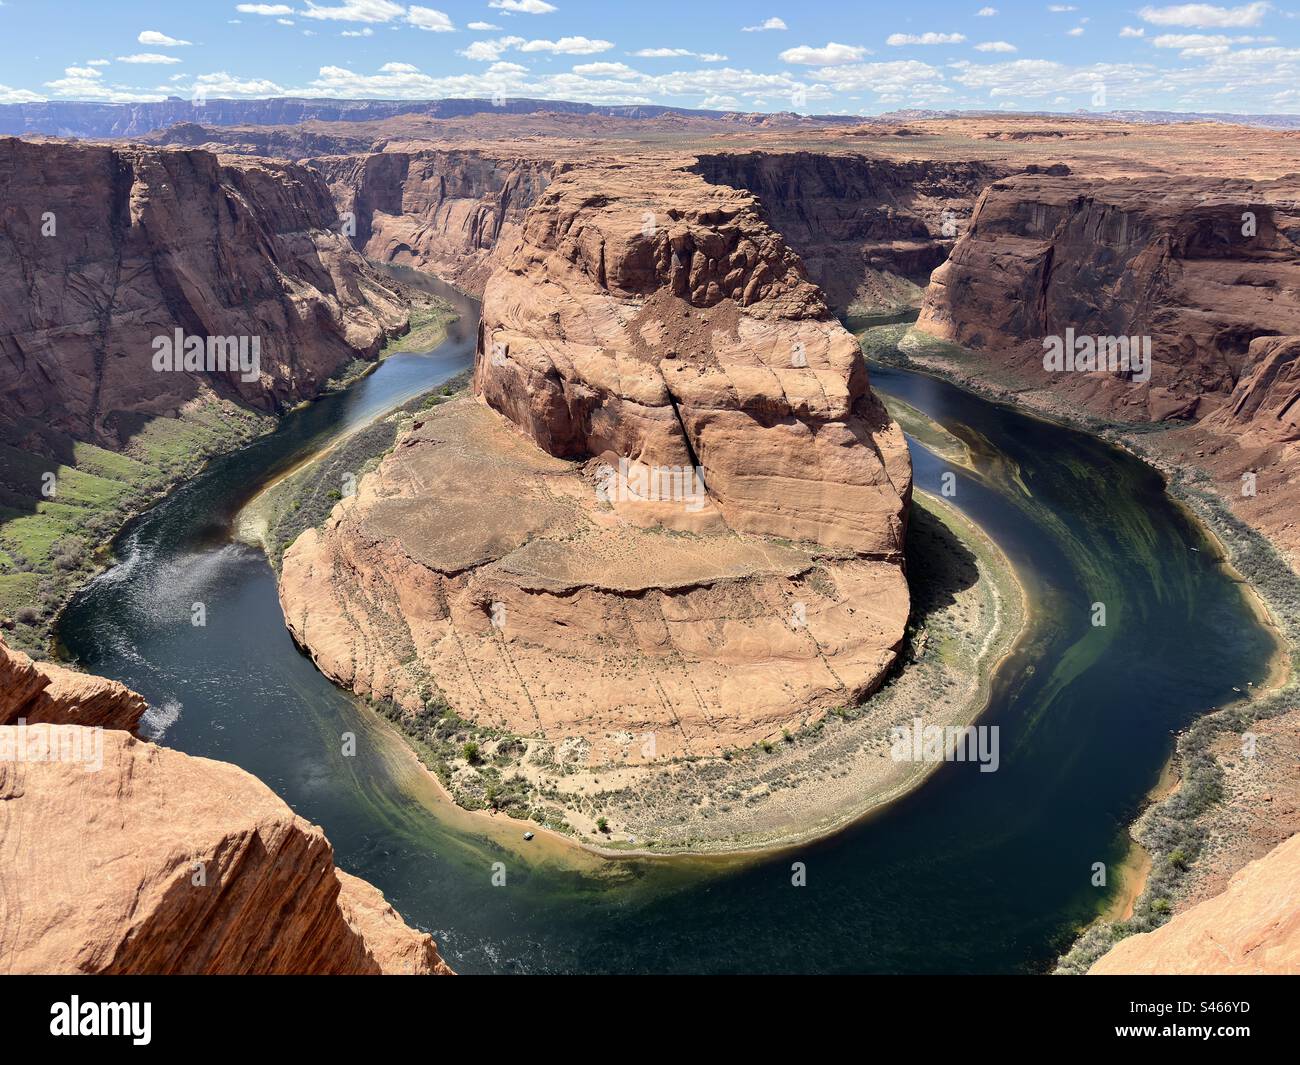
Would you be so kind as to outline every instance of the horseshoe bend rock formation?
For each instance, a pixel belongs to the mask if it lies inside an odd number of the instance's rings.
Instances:
[[[0,421],[46,425],[113,449],[125,444],[144,417],[169,416],[207,389],[266,411],[277,411],[313,395],[349,359],[376,355],[386,335],[403,328],[408,318],[398,294],[343,237],[333,202],[322,176],[305,166],[254,159],[235,159],[191,149],[151,149],[0,139],[0,288],[25,295],[0,304]],[[152,340],[180,329],[195,337],[259,337],[260,361],[257,374],[154,372]]]
[[[1170,975],[1238,974],[1243,975],[1293,974],[1300,972],[1300,912],[1294,904],[1296,885],[1300,880],[1300,835],[1296,835],[1238,871],[1221,894],[1200,902],[1153,932],[1134,935],[1119,942],[1090,968],[1091,975],[1151,974]]]
[[[411,713],[438,694],[466,719],[576,751],[589,765],[721,752],[792,729],[874,690],[898,653],[909,610],[902,555],[911,466],[902,433],[869,390],[865,364],[855,340],[834,319],[797,258],[760,218],[753,194],[708,184],[686,171],[636,171],[610,166],[561,175],[526,215],[519,240],[486,285],[473,399],[460,399],[425,414],[319,530],[308,530],[284,555],[280,595],[290,630],[329,676],[361,693],[395,701]]]
[[[311,974],[448,973],[430,936],[408,928],[375,887],[334,867],[332,848],[320,829],[297,816],[261,782],[236,766],[188,755],[137,739],[123,729],[135,728],[146,706],[140,696],[112,681],[33,662],[0,644],[0,973],[296,973]]]
[[[957,243],[948,262],[934,272],[917,325],[923,332],[976,349],[1042,383],[1098,413],[1135,421],[1206,417],[1225,405],[1247,368],[1252,343],[1260,337],[1300,335],[1300,182],[1294,177],[1254,182],[1184,176],[1101,181],[1039,174],[1014,176],[991,184],[979,200],[969,229]],[[1042,367],[1043,337],[1062,336],[1069,327],[1079,336],[1150,336],[1153,366],[1149,383],[1137,383],[1107,372],[1047,374]]]

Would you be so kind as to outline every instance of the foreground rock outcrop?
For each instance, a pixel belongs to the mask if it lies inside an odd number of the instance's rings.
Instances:
[[[464,718],[536,740],[547,758],[594,764],[720,753],[795,729],[874,690],[897,655],[909,611],[901,548],[910,491],[910,462],[902,434],[871,393],[859,346],[832,316],[798,259],[762,220],[752,193],[708,184],[694,174],[594,167],[557,177],[525,217],[520,237],[486,286],[475,385],[482,403],[462,399],[421,417],[397,447],[319,529],[306,532],[284,555],[280,595],[290,629],[328,675],[359,692],[395,702],[413,714],[440,698]]]
[[[332,850],[322,831],[293,814],[267,787],[237,767],[161,748],[116,730],[95,731],[78,726],[38,725],[25,730],[0,726],[0,750],[24,749],[25,759],[0,762],[0,866],[5,878],[0,898],[0,971],[7,973],[202,974],[428,974],[448,972],[429,935],[409,930],[375,888],[334,868]],[[93,751],[101,743],[102,769],[86,758],[33,759],[33,751]]]
[[[16,724],[21,721],[29,723],[68,723],[136,732],[147,707],[143,698],[120,683],[90,674],[81,673],[48,663],[37,663],[24,653],[10,649],[0,637],[0,726]]]
[[[171,416],[206,390],[273,413],[311,396],[349,359],[376,355],[386,335],[404,328],[408,316],[397,293],[353,248],[341,229],[328,188],[318,173],[302,166],[251,159],[222,159],[206,151],[149,149],[4,139],[0,141],[0,191],[6,206],[0,233],[0,288],[24,296],[0,304],[0,434],[20,441],[36,427],[50,427],[115,450],[125,444],[146,417]],[[259,338],[261,363],[251,372],[155,372],[153,339],[173,336],[178,329],[188,336]]]
[[[332,848],[321,830],[297,816],[261,782],[237,767],[156,746],[131,736],[146,709],[144,699],[117,682],[36,662],[0,643],[0,973],[421,974],[449,972],[429,935],[409,929],[374,886],[334,868]]]
[[[1300,907],[1296,906],[1295,892],[1300,880],[1300,834],[1235,873],[1224,892],[1179,914],[1154,932],[1131,936],[1119,942],[1090,969],[1091,975],[1142,974],[1177,975],[1241,974],[1245,975],[1300,974]]]

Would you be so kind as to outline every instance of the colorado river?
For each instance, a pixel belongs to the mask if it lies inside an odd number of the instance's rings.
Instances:
[[[872,385],[904,400],[966,442],[977,474],[956,470],[954,504],[982,526],[1017,567],[1032,608],[1029,632],[998,673],[984,724],[1000,727],[1000,768],[985,774],[972,764],[946,764],[913,794],[827,840],[745,864],[729,860],[575,861],[552,841],[521,842],[522,822],[483,820],[449,808],[390,727],[317,674],[286,633],[270,566],[257,551],[231,541],[231,520],[258,488],[340,435],[471,365],[478,307],[450,290],[430,282],[462,315],[436,353],[395,355],[349,390],[288,415],[275,433],[221,459],[126,529],[115,544],[117,563],[83,590],[63,617],[60,636],[69,653],[92,671],[124,681],[160,709],[161,742],[192,754],[235,762],[266,782],[302,816],[325,827],[341,867],[376,884],[409,922],[433,931],[448,962],[461,972],[1004,972],[1041,971],[1111,896],[1091,885],[1093,862],[1117,869],[1126,853],[1126,829],[1173,747],[1173,732],[1266,675],[1274,644],[1198,527],[1166,494],[1157,473],[1094,438],[1019,414],[929,377],[877,366]],[[912,441],[917,485],[938,493],[948,466]],[[357,756],[341,757],[340,735],[357,734]],[[791,886],[794,861],[806,865],[807,887]],[[190,624],[195,601],[206,604],[207,626]],[[1094,603],[1106,604],[1106,625],[1094,626]]]

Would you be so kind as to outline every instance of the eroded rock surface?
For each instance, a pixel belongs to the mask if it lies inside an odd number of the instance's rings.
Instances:
[[[347,686],[415,711],[437,695],[468,719],[573,749],[590,765],[719,752],[792,729],[874,690],[900,647],[909,608],[901,547],[910,489],[910,462],[901,432],[870,392],[862,354],[779,236],[763,223],[751,194],[713,185],[683,170],[654,175],[610,166],[558,177],[524,219],[520,238],[486,286],[475,386],[483,402],[460,400],[424,417],[320,530],[306,532],[284,556],[280,595],[290,629],[326,673]]]
[[[268,788],[238,767],[161,748],[114,729],[96,733],[76,725],[30,725],[20,741],[16,727],[0,727],[0,749],[20,743],[27,749],[68,749],[96,734],[102,744],[102,769],[70,759],[0,761],[0,864],[5,888],[0,895],[0,971],[9,973],[210,974],[427,974],[448,972],[430,936],[408,929],[373,886],[335,870],[331,846],[321,830],[293,814]]]
[[[1300,834],[1235,873],[1224,892],[1179,914],[1154,932],[1131,936],[1119,942],[1090,969],[1091,975],[1142,974],[1177,975],[1239,974],[1243,975],[1300,974],[1300,907],[1295,896],[1300,879]]]
[[[144,699],[118,682],[90,674],[76,672],[50,663],[38,663],[22,652],[10,649],[0,637],[0,725],[12,725],[22,721],[30,723],[70,723],[136,732],[147,707]]]
[[[1255,182],[1192,177],[1100,181],[1042,174],[1021,175],[992,183],[980,198],[971,226],[933,276],[917,326],[924,332],[988,354],[992,367],[1002,364],[1021,370],[1062,397],[1100,413],[1130,421],[1205,417],[1224,405],[1247,370],[1252,342],[1262,337],[1300,335],[1300,185],[1292,178]],[[1044,337],[1063,336],[1069,327],[1079,336],[1151,337],[1152,365],[1148,383],[1107,372],[1046,373],[1042,367]]]
[[[302,166],[251,159],[221,159],[206,151],[127,148],[5,139],[0,141],[0,186],[4,204],[0,234],[0,288],[23,296],[0,304],[0,431],[21,437],[25,423],[51,427],[110,448],[122,447],[146,417],[171,416],[206,388],[261,410],[277,411],[313,395],[349,359],[376,355],[387,333],[403,328],[408,317],[398,296],[343,237],[330,192],[318,173]],[[155,372],[153,340],[180,330],[195,336],[260,338],[258,373]]]
[[[355,244],[368,258],[426,270],[471,292],[480,292],[494,265],[491,259],[494,249],[515,239],[524,215],[562,164],[551,160],[477,151],[393,146],[381,152],[312,159],[312,164],[330,184],[340,211],[356,218]]]

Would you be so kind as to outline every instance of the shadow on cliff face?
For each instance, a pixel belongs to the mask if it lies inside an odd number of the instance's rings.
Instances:
[[[912,508],[906,541],[907,576],[912,598],[912,614],[909,628],[916,629],[923,626],[933,614],[954,604],[959,593],[973,586],[980,578],[976,557],[933,512],[924,506],[917,505]]]
[[[924,289],[933,270],[946,260],[954,241],[956,219],[968,217],[983,188],[1006,173],[1006,168],[980,162],[901,161],[838,153],[753,151],[701,153],[691,170],[710,183],[744,189],[759,196],[763,217],[802,258],[809,275],[825,292],[830,306],[841,311],[857,303],[886,306],[919,298],[900,281]]]

